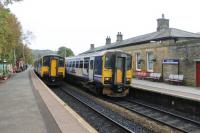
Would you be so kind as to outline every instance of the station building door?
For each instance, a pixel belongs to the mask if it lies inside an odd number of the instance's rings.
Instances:
[[[200,87],[200,62],[196,62],[196,86],[199,87]]]

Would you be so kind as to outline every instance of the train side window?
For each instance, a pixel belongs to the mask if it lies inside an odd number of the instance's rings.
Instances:
[[[83,61],[80,61],[80,68],[83,68]]]
[[[84,58],[84,68],[87,69],[89,68],[89,58]]]
[[[75,65],[75,61],[74,60],[72,66],[74,69]]]
[[[72,61],[70,61],[69,66],[70,67],[72,67]]]
[[[76,61],[76,68],[80,67],[79,66],[79,61]]]
[[[90,60],[90,69],[93,69],[93,60]]]

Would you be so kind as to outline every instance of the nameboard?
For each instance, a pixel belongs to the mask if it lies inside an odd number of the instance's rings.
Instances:
[[[163,64],[179,64],[179,59],[164,59],[163,62]]]

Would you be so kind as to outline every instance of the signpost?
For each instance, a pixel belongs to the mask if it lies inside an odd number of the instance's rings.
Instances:
[[[164,74],[163,69],[164,71],[163,66],[164,64],[171,65],[178,65],[178,76],[180,72],[179,71],[179,66],[180,64],[179,59],[163,59],[162,66],[162,78],[163,76],[163,72]]]

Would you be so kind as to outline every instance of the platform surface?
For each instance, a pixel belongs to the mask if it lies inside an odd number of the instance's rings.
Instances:
[[[168,95],[182,98],[196,101],[200,102],[200,88],[194,87],[184,86],[178,85],[174,85],[161,82],[155,82],[146,80],[142,80],[134,78],[133,77],[131,86],[135,88],[146,90],[148,91],[155,92]]]
[[[30,69],[23,72],[15,74],[15,75],[6,81],[0,83],[0,132],[5,133],[58,133],[65,132],[82,133],[92,131],[87,129],[77,120],[78,116],[76,118],[68,111],[61,105],[59,106],[58,100],[43,87],[40,92],[37,87],[36,89],[33,82],[37,80],[37,85],[41,84],[40,83],[37,78],[34,78],[34,81],[31,73],[31,69]],[[46,103],[44,100],[44,96],[46,100],[50,100],[51,104]],[[51,107],[49,109],[49,104]],[[54,108],[54,111],[51,109]],[[41,93],[42,90],[42,95]]]
[[[45,105],[36,91],[31,87],[29,78],[28,71],[25,71],[14,76],[0,84],[0,132],[5,133],[55,133],[59,133],[61,132],[53,118],[45,106]]]

